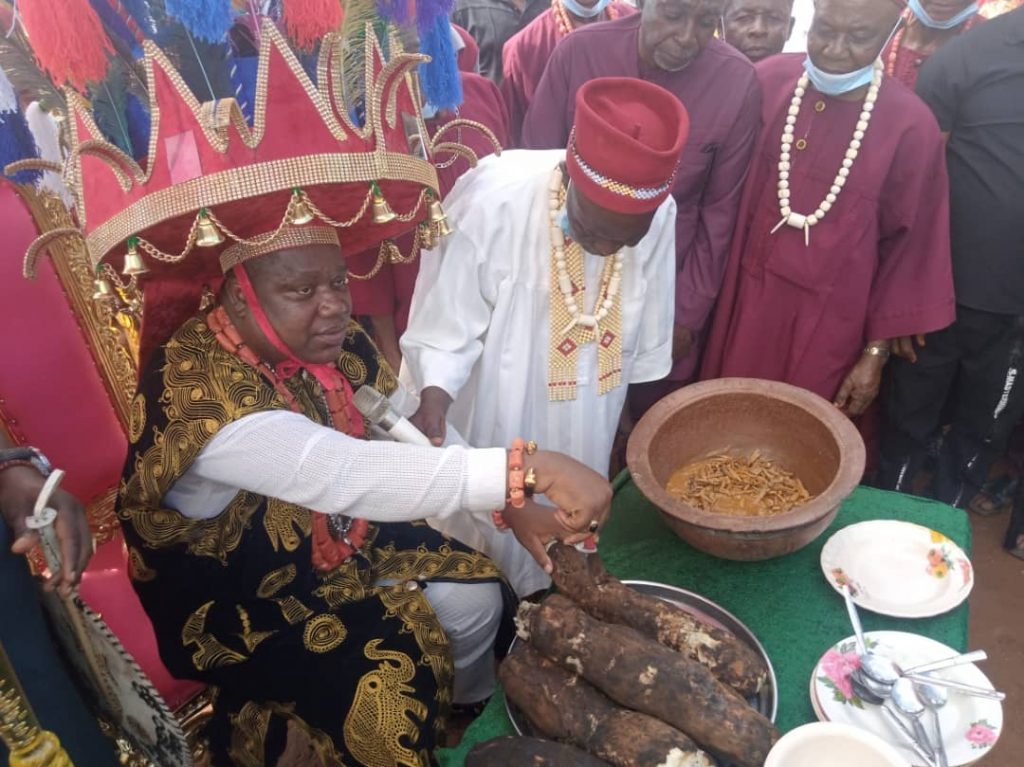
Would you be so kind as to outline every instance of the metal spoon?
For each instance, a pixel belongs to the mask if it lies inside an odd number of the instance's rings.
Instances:
[[[891,703],[881,705],[881,710],[891,724],[896,726],[914,751],[922,760],[927,767],[934,767],[935,763],[933,756],[926,752],[917,741],[913,733],[896,711],[894,711]]]
[[[1004,692],[961,682],[928,675],[903,673],[902,677],[914,682],[921,682],[936,686],[940,686],[964,695],[1002,701],[1007,696]]]
[[[985,660],[987,659],[987,653],[983,650],[978,650],[923,664],[904,669],[904,674],[919,673],[925,673],[944,669],[959,665]]]
[[[917,741],[934,758],[934,752],[930,744],[930,740],[921,720],[925,707],[915,693],[912,680],[900,678],[892,685],[891,700],[898,710],[908,717]]]
[[[915,734],[901,716],[893,710],[892,704],[889,700],[891,688],[874,683],[857,669],[850,674],[850,679],[853,690],[863,702],[879,706],[892,725],[896,727],[916,753],[928,767],[933,767],[935,759],[918,742]]]
[[[935,752],[938,767],[948,767],[948,761],[944,746],[940,722],[939,710],[948,702],[948,695],[945,689],[927,683],[916,683],[913,688],[921,702],[932,711],[935,725]]]
[[[881,685],[892,686],[901,678],[899,672],[891,660],[870,650],[860,655],[860,669],[866,677]]]
[[[850,622],[854,630],[857,644],[858,653],[862,655],[867,652],[867,647],[865,641],[862,627],[857,609],[852,597],[852,587],[847,582],[844,586],[842,591]]]

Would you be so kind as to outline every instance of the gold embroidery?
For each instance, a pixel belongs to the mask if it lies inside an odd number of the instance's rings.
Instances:
[[[257,591],[257,596],[264,599],[269,599],[294,580],[298,571],[294,564],[289,564],[285,566],[272,571],[263,577]]]
[[[348,351],[343,351],[337,361],[337,366],[342,373],[349,381],[353,388],[358,388],[366,383],[368,372],[365,362],[356,354]]]
[[[133,547],[128,547],[129,563],[129,573],[132,580],[145,583],[154,580],[157,575],[156,571],[149,568],[145,563],[140,551]]]
[[[306,624],[303,636],[303,641],[306,648],[312,652],[320,654],[329,652],[335,649],[343,643],[347,635],[347,630],[341,620],[333,614],[321,614],[309,620]]]
[[[264,761],[265,743],[272,715],[287,720],[287,740],[291,741],[298,734],[310,752],[300,757],[298,762],[308,767],[345,767],[342,759],[329,736],[321,730],[312,727],[292,711],[294,706],[271,702],[260,704],[249,701],[237,714],[230,717],[232,728],[231,744],[229,754],[233,763],[239,767],[268,767]]]
[[[422,663],[431,667],[438,687],[435,699],[440,706],[434,726],[439,736],[444,731],[452,699],[454,668],[448,638],[434,611],[420,589],[409,590],[399,585],[380,589],[379,596],[387,611],[385,616],[399,618],[403,623],[402,633],[412,633],[423,654]]]
[[[305,620],[314,614],[312,610],[307,607],[294,596],[289,596],[284,598],[273,600],[278,604],[285,619],[291,625],[295,625]]]
[[[270,710],[250,700],[237,713],[229,716],[232,728],[229,754],[233,763],[239,767],[265,767],[265,743],[271,716]]]
[[[311,534],[312,525],[311,512],[305,508],[273,498],[268,498],[266,511],[263,518],[263,524],[274,550],[279,552],[282,548],[286,551],[293,552],[301,545],[303,539]]]
[[[449,544],[445,542],[435,553],[422,544],[417,549],[397,551],[393,545],[377,548],[373,552],[374,565],[373,570],[376,579],[386,579],[401,580],[447,578],[459,580],[470,579],[500,578],[500,572],[494,563],[484,555],[477,552],[465,552],[453,550]]]
[[[368,659],[381,661],[377,668],[363,675],[358,684],[355,696],[344,723],[344,734],[346,747],[357,761],[366,767],[424,767],[418,753],[402,743],[416,744],[420,738],[418,721],[423,722],[429,713],[426,705],[409,694],[417,692],[408,684],[415,676],[415,666],[411,658],[403,653],[377,649],[382,639],[372,639],[365,645],[364,652]]]
[[[323,579],[320,586],[313,593],[324,601],[332,608],[337,608],[343,605],[365,599],[370,591],[370,573],[361,570],[353,559],[339,567],[323,575]]]
[[[130,406],[130,414],[128,438],[130,443],[134,444],[141,438],[146,424],[146,407],[145,398],[142,393],[137,393],[133,399]]]
[[[240,605],[236,605],[236,610],[242,625],[242,632],[238,635],[245,645],[248,651],[252,653],[262,642],[277,632],[275,631],[252,631],[251,620],[247,611]]]
[[[192,613],[185,623],[182,629],[182,641],[184,645],[195,644],[197,648],[192,657],[192,661],[196,669],[202,671],[218,667],[242,662],[246,660],[245,656],[225,646],[211,634],[205,632],[205,625],[207,616],[214,603],[212,599]]]

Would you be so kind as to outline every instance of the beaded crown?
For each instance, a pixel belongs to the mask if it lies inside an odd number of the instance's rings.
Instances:
[[[174,278],[207,276],[218,273],[217,253],[240,242],[259,246],[291,226],[313,221],[338,228],[343,249],[351,253],[405,232],[426,216],[428,205],[437,195],[437,173],[430,160],[416,83],[410,72],[426,57],[403,52],[394,36],[388,42],[393,54],[386,60],[376,34],[366,29],[361,124],[354,118],[356,106],[346,100],[342,36],[329,33],[321,43],[315,85],[273,23],[263,23],[252,127],[233,98],[200,103],[166,55],[150,39],[143,43],[152,125],[145,167],[103,137],[83,96],[67,89],[69,155],[61,171],[74,199],[78,229],[55,230],[39,236],[26,256],[27,275],[43,248],[56,237],[83,236],[94,265],[104,262],[119,270],[126,250],[136,259],[140,250],[148,270],[176,264]]]

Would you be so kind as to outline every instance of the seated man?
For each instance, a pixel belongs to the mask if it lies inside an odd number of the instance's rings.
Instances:
[[[439,248],[424,254],[408,330],[402,340],[404,378],[422,397],[414,422],[438,445],[444,440],[446,417],[473,446],[503,445],[516,434],[525,433],[605,474],[629,383],[662,379],[671,367],[674,296],[674,203],[669,194],[689,126],[685,108],[672,94],[657,85],[625,78],[598,78],[579,89],[575,125],[567,150],[507,152],[487,159],[459,181],[445,202],[456,233]],[[527,561],[531,574],[515,573],[500,554],[487,550],[501,561],[521,594],[543,587],[548,579]]]
[[[352,404],[355,387],[398,396],[397,381],[360,327],[350,321],[351,301],[338,230],[353,253],[418,225],[439,188],[430,159],[412,152],[405,119],[388,119],[388,112],[421,118],[408,73],[415,59],[382,60],[376,36],[368,35],[360,55],[365,58],[364,133],[344,127],[353,107],[329,87],[342,76],[340,40],[324,40],[315,85],[273,24],[265,23],[261,34],[258,131],[248,132],[235,102],[225,98],[215,109],[229,117],[214,127],[166,56],[146,51],[153,137],[143,173],[101,138],[83,100],[69,99],[70,180],[97,275],[97,297],[121,301],[115,288],[144,290],[141,381],[130,410],[129,449],[118,500],[132,582],[154,627],[161,658],[171,674],[215,686],[218,694],[206,733],[214,765],[430,765],[452,702],[470,704],[488,697],[494,684],[493,648],[503,613],[503,582],[498,568],[485,556],[439,534],[421,520],[476,516],[498,535],[492,514],[547,568],[544,545],[551,540],[578,541],[597,530],[610,509],[611,489],[599,475],[567,457],[515,442],[497,449],[438,448],[366,441],[368,426]],[[539,507],[525,500],[526,471],[559,511]],[[48,242],[49,234],[32,244],[28,265]],[[116,281],[112,262],[131,278],[131,286]],[[199,305],[204,281],[214,287]]]
[[[721,36],[724,41],[732,45],[754,63],[782,52],[792,32],[795,22],[793,15],[794,0],[729,0],[724,6],[721,24]]]

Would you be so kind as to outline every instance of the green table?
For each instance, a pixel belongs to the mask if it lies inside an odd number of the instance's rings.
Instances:
[[[932,501],[860,487],[844,504],[832,526],[812,544],[788,556],[763,562],[732,562],[711,557],[682,542],[662,521],[659,515],[625,473],[617,478],[612,517],[601,536],[600,552],[608,570],[620,578],[664,582],[694,591],[720,604],[750,628],[764,646],[774,666],[779,688],[778,726],[783,732],[815,719],[808,696],[809,678],[818,659],[832,644],[852,634],[842,598],[829,586],[820,570],[819,555],[826,540],[839,528],[865,520],[894,519],[914,522],[938,530],[969,552],[971,540],[970,524],[965,512]],[[966,649],[968,614],[966,602],[949,613],[931,619],[896,619],[861,611],[865,630],[901,630],[924,634],[959,650]],[[513,732],[500,690],[477,720],[467,730],[459,747],[439,751],[441,767],[463,767],[466,752],[476,743]]]

